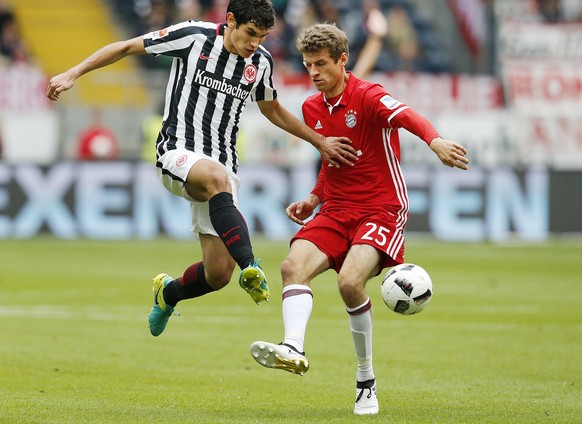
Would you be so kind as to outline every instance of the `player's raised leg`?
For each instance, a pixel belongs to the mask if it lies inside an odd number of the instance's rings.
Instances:
[[[268,301],[269,291],[266,279],[263,271],[260,266],[260,260],[256,260],[253,253],[248,228],[242,215],[234,203],[232,193],[222,192],[212,197],[209,201],[209,213],[212,224],[231,256],[237,263],[241,270],[239,278],[239,284],[251,297],[257,304],[263,301]]]
[[[257,303],[268,300],[269,292],[264,273],[253,253],[249,231],[245,220],[236,204],[238,188],[238,177],[232,174],[221,165],[209,160],[198,160],[189,170],[185,186],[190,196],[196,200],[208,200],[208,216],[213,229],[226,248],[225,253],[231,256],[241,269],[239,284],[251,297]]]

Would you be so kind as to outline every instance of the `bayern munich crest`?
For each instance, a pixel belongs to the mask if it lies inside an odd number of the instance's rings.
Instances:
[[[357,122],[357,118],[356,116],[357,112],[350,110],[345,116],[345,122],[347,127],[349,128],[353,128],[356,126]]]
[[[248,64],[244,69],[244,77],[249,83],[253,83],[256,79],[257,75],[257,70],[256,66],[252,64]]]

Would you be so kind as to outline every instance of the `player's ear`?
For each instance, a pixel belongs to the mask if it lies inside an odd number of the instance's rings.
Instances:
[[[346,53],[342,53],[339,60],[340,62],[340,66],[344,68],[347,66],[348,58],[348,57]]]
[[[226,18],[229,29],[233,30],[236,29],[236,20],[233,13],[231,12],[227,12]]]

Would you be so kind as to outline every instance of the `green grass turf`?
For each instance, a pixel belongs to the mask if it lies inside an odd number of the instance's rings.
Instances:
[[[582,423],[582,244],[578,242],[555,242],[539,245],[491,245],[447,244],[413,238],[407,241],[407,261],[423,265],[434,279],[435,297],[421,315],[402,317],[388,310],[381,301],[378,276],[367,285],[375,309],[374,360],[381,411],[377,417],[356,417],[352,414],[356,365],[346,314],[337,291],[334,272],[328,271],[314,281],[314,308],[306,339],[306,348],[312,369],[303,377],[258,366],[247,351],[253,340],[281,341],[279,266],[287,251],[287,244],[256,239],[254,252],[262,258],[272,291],[271,303],[258,306],[239,288],[236,279],[223,291],[178,305],[181,317],[172,317],[165,333],[156,339],[148,333],[146,318],[151,305],[151,277],[162,271],[176,276],[199,257],[198,243],[166,240],[108,242],[59,240],[43,238],[26,241],[0,240],[0,423],[348,423],[355,422],[434,423]]]

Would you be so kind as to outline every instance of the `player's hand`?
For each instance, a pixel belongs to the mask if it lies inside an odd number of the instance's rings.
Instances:
[[[351,140],[346,137],[326,137],[323,143],[318,147],[322,158],[329,166],[338,168],[343,165],[353,166],[358,159],[356,151],[351,145]]]
[[[318,202],[300,201],[291,203],[286,209],[287,217],[292,221],[300,225],[304,225],[305,224],[304,220],[311,216],[318,204]]]
[[[452,141],[443,139],[438,137],[431,141],[430,147],[440,159],[442,163],[450,167],[455,167],[460,169],[467,170],[469,161],[467,157],[467,150],[462,146]]]
[[[46,95],[50,100],[54,101],[58,100],[60,93],[64,91],[69,90],[73,86],[75,82],[75,78],[69,75],[70,74],[66,72],[61,74],[57,75],[50,79],[46,91]]]

